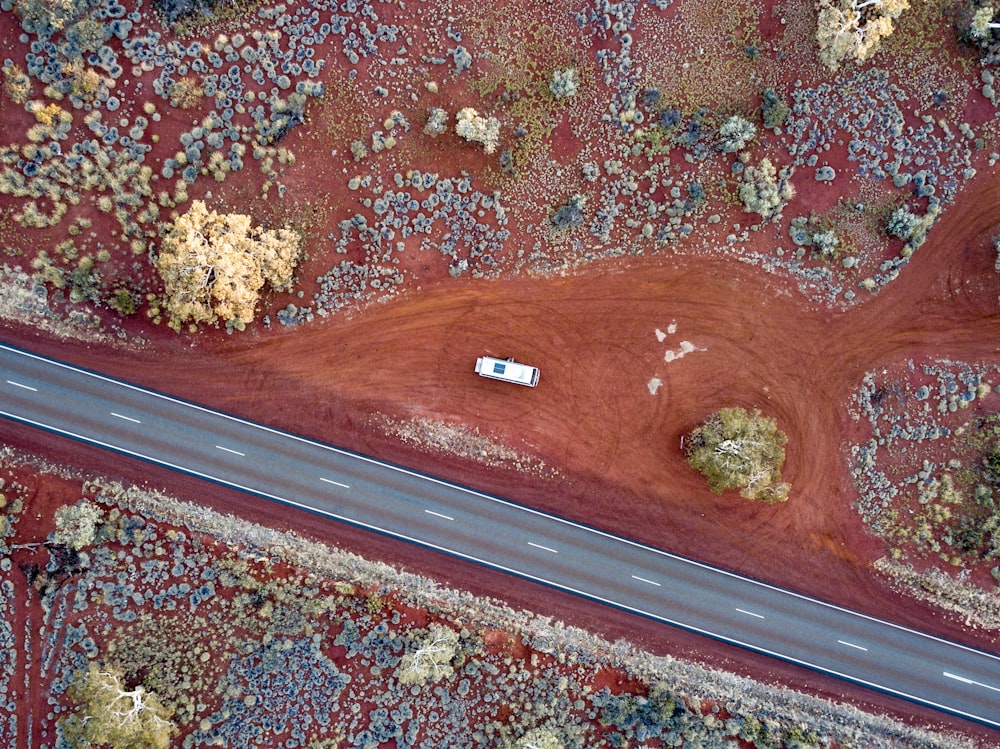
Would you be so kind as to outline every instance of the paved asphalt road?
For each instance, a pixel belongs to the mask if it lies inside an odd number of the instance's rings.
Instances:
[[[96,445],[434,549],[832,675],[1000,729],[1000,657],[969,648],[748,579],[427,476],[241,420],[0,344],[0,416]]]

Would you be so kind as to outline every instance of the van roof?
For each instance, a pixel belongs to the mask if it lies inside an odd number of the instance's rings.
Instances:
[[[492,357],[481,357],[477,362],[476,371],[483,376],[517,383],[530,386],[534,386],[537,382],[537,368],[527,365],[508,360],[497,359]]]

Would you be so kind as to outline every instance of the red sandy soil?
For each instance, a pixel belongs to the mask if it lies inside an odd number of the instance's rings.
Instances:
[[[606,262],[579,276],[496,281],[448,280],[439,256],[407,293],[386,304],[298,329],[255,330],[230,338],[209,330],[194,344],[165,330],[149,332],[156,350],[127,351],[43,338],[30,329],[5,328],[3,340],[251,419],[406,465],[767,581],[993,651],[1000,649],[999,637],[968,630],[960,622],[887,590],[868,566],[886,552],[882,541],[868,534],[851,506],[855,495],[843,450],[850,424],[846,401],[866,371],[923,356],[998,362],[998,277],[989,241],[996,231],[992,208],[1000,198],[1000,177],[984,167],[931,231],[930,238],[886,290],[846,312],[817,311],[780,279],[732,260],[692,257]],[[848,696],[861,705],[929,722],[945,720],[941,715],[830,679],[445,557],[267,504],[158,469],[8,424],[4,440],[94,470],[152,484],[264,523],[287,527],[441,578],[448,584],[491,595],[658,651],[692,656],[740,672],[825,694]],[[772,506],[749,503],[732,493],[716,497],[684,462],[678,439],[708,414],[724,405],[759,407],[789,435],[785,478],[794,486],[788,503]],[[378,414],[464,423],[561,470],[561,479],[545,479],[419,452],[383,434]],[[535,391],[482,380],[471,368],[481,354],[511,355],[541,368],[541,383]],[[833,206],[844,187],[821,185],[805,169],[787,217]],[[212,186],[216,197],[258,215],[264,201],[250,198],[261,178],[250,168],[240,180]],[[445,175],[463,164],[478,173],[487,159],[472,146],[456,156],[437,143],[427,158]],[[311,169],[282,176],[292,200],[316,194],[317,172]],[[67,497],[36,496],[30,510],[44,516]],[[187,116],[174,112],[160,125],[165,144]],[[663,354],[689,340],[698,349],[668,363]],[[963,112],[975,127],[989,117],[982,103]],[[560,153],[573,143],[564,124],[553,136]],[[343,183],[325,201],[351,207]],[[468,103],[443,86],[440,100],[449,106]],[[716,227],[720,241],[733,221],[750,217],[734,213]],[[284,146],[318,147],[296,131]],[[844,175],[851,171],[841,154],[829,160]],[[646,387],[653,376],[664,382],[655,396]],[[659,342],[656,333],[675,323],[677,331]],[[398,162],[406,164],[411,146],[403,142]],[[343,215],[322,217],[332,227]]]
[[[886,291],[847,313],[819,312],[768,288],[770,278],[740,264],[689,258],[633,270],[622,264],[596,276],[452,284],[371,308],[354,319],[333,319],[312,328],[309,336],[254,334],[188,347],[179,338],[171,351],[129,353],[38,339],[31,331],[8,329],[5,340],[242,416],[401,463],[770,582],[993,651],[998,637],[975,631],[890,591],[873,577],[868,564],[885,552],[881,541],[868,535],[850,506],[854,494],[842,448],[848,396],[865,371],[910,357],[941,356],[972,361],[995,359],[998,336],[997,285],[986,241],[993,231],[992,205],[1000,198],[1000,176],[984,175],[968,190],[978,199],[961,201],[946,213],[927,244]],[[261,522],[285,525],[442,578],[450,584],[493,595],[659,651],[692,654],[730,668],[930,721],[941,716],[793,668],[462,563],[252,500],[155,469],[10,426],[11,441],[84,465],[169,487]],[[684,463],[678,439],[709,412],[736,403],[772,414],[790,437],[785,475],[794,487],[788,503],[772,506],[749,503],[732,493],[716,497]],[[388,439],[372,426],[374,414],[427,417],[470,424],[563,470],[564,480],[539,479],[422,454]],[[475,357],[486,351],[510,354],[541,367],[541,384],[534,391],[481,380],[470,369]],[[682,338],[699,349],[667,364],[662,355]],[[661,343],[654,333],[676,321],[677,332]],[[651,396],[645,383],[655,375],[665,384]]]

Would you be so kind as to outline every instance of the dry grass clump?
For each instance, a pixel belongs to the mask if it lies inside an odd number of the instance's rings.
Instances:
[[[384,418],[385,425],[390,433],[405,442],[425,450],[449,454],[468,459],[490,466],[511,466],[523,471],[528,471],[542,475],[558,473],[538,458],[521,452],[480,432],[461,424],[451,424],[424,418],[401,421]]]
[[[204,90],[195,78],[189,76],[185,76],[173,83],[170,88],[169,93],[171,105],[177,107],[184,109],[193,109],[199,105],[204,95]]]
[[[3,87],[6,94],[14,104],[23,105],[29,98],[31,91],[31,83],[30,79],[23,69],[11,62],[7,62],[2,68],[3,80]]]
[[[86,102],[94,101],[104,80],[102,76],[93,68],[85,67],[79,62],[72,62],[67,64],[66,69],[67,76],[70,81],[70,94]]]
[[[986,591],[974,584],[965,582],[937,568],[919,571],[909,564],[882,558],[875,562],[874,568],[891,579],[893,585],[906,594],[931,603],[960,616],[966,626],[996,630],[1000,630],[1000,596],[996,592]]]

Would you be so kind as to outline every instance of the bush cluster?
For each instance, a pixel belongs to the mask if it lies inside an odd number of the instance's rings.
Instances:
[[[719,129],[720,149],[725,153],[733,153],[744,150],[751,141],[756,137],[757,131],[756,127],[746,119],[738,115],[734,115],[725,120]]]
[[[551,92],[557,99],[570,98],[577,94],[579,87],[579,82],[577,78],[577,71],[573,68],[568,68],[564,70],[558,69],[554,71],[552,79],[549,84],[549,88]]]
[[[778,95],[774,89],[769,87],[762,92],[762,97],[761,110],[764,127],[770,129],[781,127],[787,119],[790,113],[790,109],[787,103]]]
[[[790,180],[791,171],[784,167],[779,173],[769,159],[764,157],[758,166],[747,165],[744,169],[741,183],[738,189],[738,195],[747,211],[759,214],[765,219],[770,219],[777,215],[795,193]]]
[[[474,108],[466,107],[458,112],[455,133],[469,141],[481,143],[486,153],[490,154],[494,152],[498,146],[500,125],[499,120],[493,117],[481,117]]]
[[[742,408],[734,407],[722,409],[714,413],[685,437],[684,450],[691,467],[705,475],[712,491],[718,493],[728,489],[738,489],[744,498],[770,502],[783,501],[787,498],[790,486],[782,482],[781,469],[784,462],[787,436],[779,430],[774,419],[762,416],[759,410],[749,411]]]

